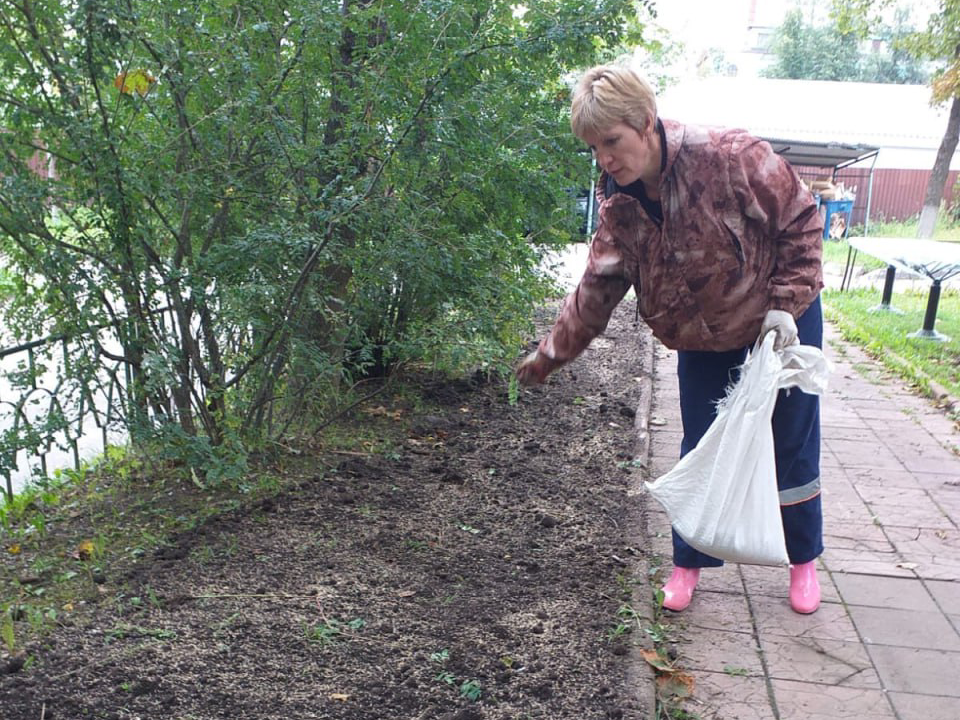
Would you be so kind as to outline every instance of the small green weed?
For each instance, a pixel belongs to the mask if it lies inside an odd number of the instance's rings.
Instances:
[[[642,618],[632,606],[628,604],[624,604],[617,610],[617,621],[615,625],[607,631],[606,636],[608,641],[612,642],[617,640],[624,636],[633,632],[635,628],[640,628]]]
[[[305,627],[305,635],[309,641],[325,646],[332,644],[343,636],[346,632],[359,630],[366,626],[366,621],[360,618],[356,618],[347,622],[343,622],[336,619],[332,619],[322,624]]]
[[[14,624],[12,615],[12,611],[5,611],[0,619],[0,638],[9,653],[13,654],[16,648],[16,641]]]
[[[612,628],[607,631],[606,635],[608,642],[614,642],[616,641],[625,635],[629,634],[633,630],[630,626],[624,623],[618,623]]]
[[[470,679],[461,683],[460,688],[460,695],[471,701],[478,701],[482,696],[482,688],[479,681]]]
[[[656,622],[645,628],[644,631],[651,639],[657,645],[669,641],[669,627],[659,622]]]
[[[176,631],[159,628],[148,628],[136,625],[119,625],[109,630],[105,634],[108,642],[111,641],[130,638],[152,638],[160,640],[168,640],[175,639],[177,635]]]
[[[479,681],[475,679],[469,679],[460,682],[459,687],[460,695],[471,701],[478,701],[482,696],[482,687]],[[445,669],[441,669],[434,677],[434,681],[453,686],[457,684],[457,679],[455,674]],[[428,656],[431,662],[442,667],[450,660],[450,654],[448,649],[443,649],[432,653]]]
[[[636,580],[627,573],[623,572],[624,573],[618,573],[615,579],[620,591],[620,593],[626,600],[632,597],[634,585],[636,584]]]
[[[642,619],[641,615],[629,604],[624,604],[618,609],[617,613],[618,617],[631,624],[635,624],[639,627]]]

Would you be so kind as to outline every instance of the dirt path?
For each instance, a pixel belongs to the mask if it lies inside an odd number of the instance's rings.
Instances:
[[[637,450],[633,416],[640,397],[648,335],[633,323],[633,308],[623,303],[606,333],[576,364],[559,372],[545,387],[522,391],[519,404],[510,407],[503,382],[425,387],[430,409],[418,415],[397,453],[344,456],[335,472],[318,473],[295,490],[184,534],[132,572],[105,585],[102,602],[69,620],[42,648],[32,648],[37,662],[28,670],[0,677],[0,714],[5,720],[122,719],[236,719],[443,720],[648,718],[650,690],[629,651],[633,638],[617,626],[631,624],[621,608],[648,602],[642,519],[641,499],[626,494],[634,473],[626,466]],[[404,411],[385,400],[384,412]]]

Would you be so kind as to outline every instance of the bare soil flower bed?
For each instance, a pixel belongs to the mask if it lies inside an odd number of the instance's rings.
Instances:
[[[100,578],[99,599],[63,613],[53,633],[27,648],[32,664],[0,674],[0,715],[6,720],[235,719],[444,720],[648,718],[649,681],[631,652],[640,631],[623,632],[623,606],[651,601],[647,578],[636,570],[644,565],[641,498],[628,494],[635,443],[634,420],[648,335],[633,322],[633,310],[625,303],[615,314],[607,333],[577,362],[555,374],[546,386],[521,391],[518,404],[510,405],[505,381],[422,382],[423,411],[382,396],[382,422],[401,417],[407,429],[392,452],[354,453],[316,459],[314,473],[302,457],[294,464],[303,475],[278,495],[216,517],[174,538],[136,564]]]

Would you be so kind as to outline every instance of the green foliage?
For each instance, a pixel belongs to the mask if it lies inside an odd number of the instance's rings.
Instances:
[[[121,0],[39,1],[0,7],[0,127],[0,250],[5,260],[1,311],[16,340],[54,335],[71,337],[69,360],[58,370],[84,398],[129,377],[116,416],[139,446],[157,442],[195,468],[205,483],[229,479],[242,470],[242,455],[251,445],[282,434],[305,407],[329,408],[351,382],[408,361],[426,361],[447,367],[494,366],[512,356],[528,325],[529,309],[552,289],[536,271],[544,249],[564,244],[577,234],[568,190],[579,186],[588,166],[567,128],[568,76],[638,38],[637,5],[629,0],[537,0],[520,7],[494,0],[393,3],[317,0],[166,3]]]
[[[892,26],[878,25],[870,37],[881,44],[881,51],[861,51],[861,38],[868,30],[853,24],[849,14],[844,14],[840,20],[835,16],[830,24],[820,27],[807,24],[800,9],[789,11],[775,35],[772,46],[777,61],[763,72],[763,76],[776,78],[887,83],[924,83],[928,77],[917,57],[906,49],[914,30],[907,24],[908,13],[904,10],[897,13]]]

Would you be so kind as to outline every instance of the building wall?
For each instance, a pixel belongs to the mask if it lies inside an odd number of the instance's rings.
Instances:
[[[900,220],[917,216],[921,211],[928,181],[931,173],[927,170],[877,169],[874,174],[871,209],[871,222],[885,220]],[[943,198],[948,205],[960,199],[955,192],[959,171],[951,171],[948,176]]]

